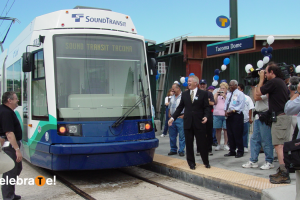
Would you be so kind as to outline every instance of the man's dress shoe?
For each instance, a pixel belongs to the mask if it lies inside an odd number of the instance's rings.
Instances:
[[[243,154],[238,154],[234,157],[237,158],[243,157]]]
[[[210,164],[208,164],[204,166],[207,168],[211,168]]]
[[[19,195],[14,195],[14,199],[12,200],[17,200],[21,199],[21,196]]]
[[[195,170],[195,165],[191,165],[190,168],[191,170]]]
[[[230,153],[223,155],[226,157],[232,156],[236,156],[236,154],[229,152]]]

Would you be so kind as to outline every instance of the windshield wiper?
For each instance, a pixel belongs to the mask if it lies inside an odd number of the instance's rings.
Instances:
[[[150,95],[145,95],[143,86],[141,78],[141,77],[140,75],[139,82],[141,82],[142,93],[142,97],[140,97],[140,98],[126,113],[115,121],[112,126],[114,128],[120,125],[129,115],[141,102],[144,102],[145,115],[146,113],[146,104],[145,99]]]

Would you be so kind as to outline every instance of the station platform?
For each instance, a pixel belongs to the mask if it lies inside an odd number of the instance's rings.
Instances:
[[[168,156],[168,152],[170,152],[169,137],[164,137],[156,136],[159,140],[159,147],[156,149],[153,163],[142,167],[146,169],[153,171],[207,188],[233,196],[244,199],[280,200],[285,199],[294,200],[296,195],[295,176],[294,172],[290,174],[291,184],[271,184],[269,181],[269,174],[276,174],[276,170],[279,166],[279,162],[274,162],[275,168],[268,170],[261,170],[259,167],[265,163],[265,157],[264,153],[259,154],[258,168],[242,168],[242,164],[245,164],[250,158],[250,149],[248,154],[246,152],[242,158],[228,157],[224,157],[224,154],[229,152],[224,150],[219,151],[215,151],[213,146],[213,155],[209,157],[211,168],[207,169],[203,164],[200,156],[195,156],[196,162],[196,170],[190,170],[190,169],[186,161],[186,156],[182,157],[176,155]],[[196,150],[196,145],[194,149]]]

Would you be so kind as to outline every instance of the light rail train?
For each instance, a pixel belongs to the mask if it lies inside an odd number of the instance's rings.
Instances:
[[[24,158],[34,165],[52,170],[87,170],[124,167],[152,163],[155,149],[158,145],[158,141],[155,137],[151,106],[152,105],[149,78],[146,47],[144,38],[138,35],[130,16],[103,9],[80,7],[68,10],[62,10],[36,17],[0,56],[1,76],[1,97],[4,91],[15,91],[19,99],[19,106],[15,111],[23,127],[22,152]]]

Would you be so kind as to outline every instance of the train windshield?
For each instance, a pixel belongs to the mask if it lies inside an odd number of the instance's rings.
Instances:
[[[60,121],[68,121],[72,120],[87,121],[97,120],[98,117],[102,120],[113,120],[122,116],[130,109],[135,107],[127,118],[136,119],[149,119],[151,106],[149,96],[141,101],[142,95],[149,95],[149,86],[147,77],[145,71],[145,54],[143,41],[135,39],[114,36],[96,35],[54,35],[54,56],[56,91],[57,119]]]

